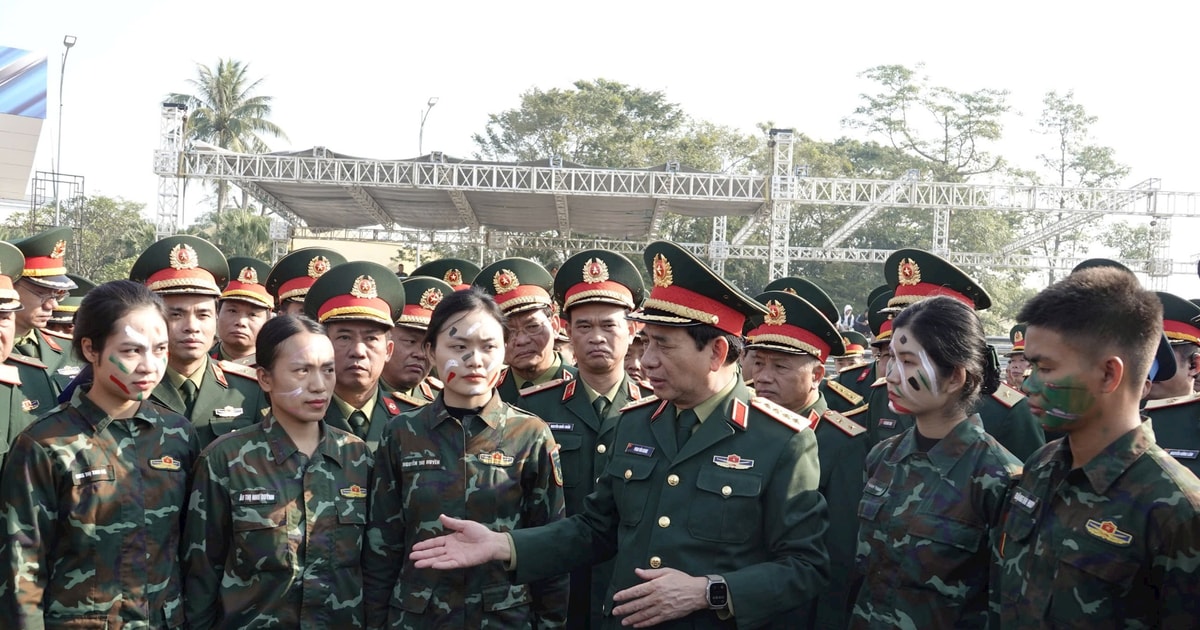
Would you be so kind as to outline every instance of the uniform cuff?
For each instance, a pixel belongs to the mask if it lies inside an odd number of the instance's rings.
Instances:
[[[510,557],[504,566],[505,570],[510,572],[515,571],[517,564],[517,552],[514,540],[510,532],[505,532],[505,536],[509,547]]]

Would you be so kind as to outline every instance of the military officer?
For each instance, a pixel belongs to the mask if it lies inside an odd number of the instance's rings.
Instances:
[[[824,393],[819,386],[824,378],[824,362],[832,354],[845,354],[842,332],[809,302],[796,295],[778,291],[768,291],[754,298],[767,307],[768,314],[752,319],[757,325],[748,332],[748,348],[756,349],[757,365],[754,384],[755,393],[803,417],[816,435],[820,465],[819,488],[829,507],[829,525],[824,539],[830,559],[830,585],[819,593],[814,603],[816,628],[845,628],[849,619],[849,606],[853,593],[853,572],[858,522],[857,507],[862,494],[864,465],[867,452],[866,428],[827,406]]]
[[[845,354],[832,356],[837,373],[860,369],[868,365],[866,355],[867,339],[863,334],[853,330],[847,330],[842,333]]]
[[[381,387],[380,376],[395,347],[389,335],[404,306],[406,293],[400,279],[389,269],[373,262],[353,261],[332,268],[314,282],[308,290],[304,304],[306,315],[324,325],[334,348],[337,378],[332,401],[325,416],[325,422],[332,426],[352,433],[365,441],[373,453],[389,419],[401,412],[401,406]]]
[[[558,327],[557,319],[553,317],[551,294],[554,279],[539,263],[523,258],[507,258],[483,268],[473,282],[493,296],[507,318],[510,333],[506,342],[506,369],[498,388],[503,401],[520,406],[520,391],[530,385],[539,385],[558,378],[574,379],[578,371],[556,353],[553,346]]]
[[[1006,373],[1006,384],[1015,390],[1019,391],[1029,364],[1024,357],[1024,340],[1025,326],[1021,324],[1016,324],[1010,330],[1009,336],[1011,344],[1011,349],[1007,354],[1008,362]]]
[[[623,364],[636,325],[625,317],[643,303],[644,285],[638,270],[625,256],[604,250],[584,250],[567,259],[554,277],[554,298],[563,304],[572,349],[577,359],[578,378],[554,380],[527,388],[521,392],[521,407],[542,418],[548,423],[560,448],[567,515],[582,513],[584,498],[592,492],[610,457],[621,407],[651,394],[626,375]],[[611,563],[606,562],[572,572],[568,628],[586,628],[600,625],[601,608],[612,571]]]
[[[68,296],[57,303],[48,324],[47,329],[69,337],[72,333],[75,323],[75,315],[82,300],[88,291],[96,286],[92,281],[74,274],[67,273],[67,277],[76,284],[76,288],[70,290]]]
[[[642,361],[659,399],[638,401],[624,408],[614,442],[618,447],[582,513],[545,527],[510,532],[511,539],[480,525],[443,516],[442,523],[455,533],[416,544],[412,556],[420,567],[450,568],[499,561],[514,567],[518,581],[527,581],[614,556],[615,568],[604,604],[604,628],[660,624],[664,628],[797,627],[785,613],[818,594],[826,583],[827,561],[823,538],[826,526],[825,501],[817,490],[819,471],[815,435],[802,418],[762,398],[753,398],[736,374],[744,319],[766,310],[676,244],[655,241],[643,254],[654,285],[641,310],[630,316],[646,323],[648,345]]]
[[[481,271],[479,266],[467,260],[455,258],[442,258],[425,263],[414,269],[410,276],[425,276],[439,279],[447,283],[456,291],[468,288]]]
[[[140,255],[131,268],[130,279],[144,284],[161,297],[166,305],[170,348],[165,376],[153,391],[152,400],[190,419],[203,445],[207,445],[218,436],[261,420],[260,412],[268,406],[257,381],[257,375],[251,367],[209,358],[208,351],[214,343],[216,331],[217,299],[228,276],[228,263],[216,246],[201,238],[188,235],[175,235],[155,242]]]
[[[334,266],[347,262],[343,255],[331,249],[319,247],[308,247],[292,251],[275,263],[265,281],[266,290],[274,298],[278,314],[303,314],[305,297],[309,289],[318,278]]]
[[[275,305],[273,296],[268,292],[263,282],[269,273],[270,267],[267,263],[250,257],[232,257],[227,260],[232,276],[218,300],[217,333],[218,341],[210,353],[211,357],[249,366],[255,365],[255,341],[258,332],[271,315]]]
[[[54,228],[12,243],[25,255],[25,267],[22,278],[16,283],[16,289],[20,295],[23,309],[17,312],[13,358],[22,364],[22,390],[31,402],[34,413],[41,413],[57,404],[57,396],[71,376],[58,374],[61,364],[70,354],[71,338],[46,329],[58,301],[67,298],[70,290],[77,286],[66,274],[66,255],[71,234],[70,228]]]
[[[1145,415],[1152,420],[1155,440],[1167,452],[1195,474],[1200,474],[1200,396],[1193,392],[1192,384],[1200,369],[1200,328],[1192,321],[1200,317],[1200,306],[1172,294],[1157,292],[1163,307],[1163,326],[1176,362],[1176,374],[1167,381],[1152,383],[1144,411]]]
[[[869,427],[875,426],[869,413],[871,398],[876,397],[879,402],[875,407],[886,406],[886,391],[883,387],[882,377],[885,373],[886,367],[881,360],[880,352],[886,352],[889,346],[890,326],[890,313],[883,313],[879,310],[885,307],[887,299],[882,300],[876,305],[876,300],[882,295],[887,294],[890,300],[891,290],[887,285],[882,285],[872,290],[868,295],[867,308],[862,312],[869,329],[873,339],[863,344],[873,347],[873,359],[856,369],[839,371],[833,378],[837,383],[863,397],[862,403],[857,407],[841,412],[848,417],[856,418],[856,422],[862,423]]]
[[[10,445],[19,433],[36,418],[31,402],[21,390],[21,373],[17,366],[7,361],[12,353],[15,327],[15,315],[22,307],[20,296],[13,285],[21,276],[24,258],[20,251],[10,243],[0,241],[0,360],[0,436],[0,470]]]
[[[436,278],[414,275],[401,280],[405,290],[405,304],[391,332],[394,349],[381,375],[381,385],[385,391],[389,392],[404,411],[423,406],[433,401],[443,386],[441,381],[431,376],[431,365],[424,347],[426,333],[433,310],[442,299],[454,291],[450,285]]]
[[[876,293],[868,309],[868,321],[873,333],[872,347],[876,355],[873,372],[875,377],[866,396],[868,407],[865,418],[868,429],[868,440],[871,446],[892,436],[901,434],[915,422],[911,415],[898,413],[889,407],[886,383],[886,372],[891,358],[892,312],[887,310],[887,306],[894,296],[894,292],[888,287],[885,291]]]

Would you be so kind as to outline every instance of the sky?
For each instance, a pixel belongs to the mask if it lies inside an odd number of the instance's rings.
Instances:
[[[600,77],[663,93],[691,116],[748,131],[766,120],[821,140],[865,136],[840,124],[873,86],[857,75],[876,64],[923,65],[932,83],[963,91],[985,88],[1008,89],[1014,112],[1005,121],[1005,140],[996,150],[1018,165],[1032,168],[1047,139],[1033,132],[1045,92],[1074,90],[1077,101],[1100,119],[1092,129],[1096,142],[1116,148],[1116,159],[1133,167],[1126,186],[1156,176],[1163,191],[1200,191],[1195,153],[1200,144],[1193,42],[1200,4],[1151,1],[1136,6],[1068,1],[985,3],[943,2],[690,2],[475,2],[209,0],[202,4],[144,0],[0,0],[0,45],[46,52],[50,61],[49,112],[34,168],[50,171],[57,130],[59,68],[64,34],[79,38],[68,57],[63,95],[62,172],[86,176],[87,191],[145,203],[153,214],[156,188],[151,159],[158,142],[159,106],[168,92],[187,92],[198,63],[214,66],[219,58],[241,59],[262,82],[261,93],[274,96],[272,118],[290,137],[270,142],[275,151],[324,146],[341,153],[374,158],[416,157],[421,111],[429,97],[439,97],[425,124],[424,149],[469,158],[476,148],[470,136],[485,129],[487,115],[518,106],[520,94],[530,88],[567,88],[576,80]],[[1174,220],[1173,259],[1196,260],[1198,220]],[[1187,297],[1200,296],[1200,279],[1172,276],[1169,289]],[[188,222],[199,209],[189,203]]]

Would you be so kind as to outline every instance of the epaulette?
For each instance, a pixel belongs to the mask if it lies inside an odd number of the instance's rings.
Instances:
[[[415,407],[421,407],[427,405],[430,401],[418,398],[399,391],[393,391],[391,396],[400,401]]]
[[[556,387],[568,380],[560,378],[536,385],[530,385],[518,391],[522,397],[550,389]]]
[[[439,391],[444,389],[444,383],[440,380],[432,376],[427,376],[423,382],[427,383],[434,389]]]
[[[866,363],[857,363],[837,370],[837,373],[840,374],[846,373],[857,369],[870,364]]]
[[[8,365],[0,365],[0,382],[18,387],[22,384],[19,375],[19,371],[16,366]]]
[[[240,376],[252,380],[257,383],[258,379],[256,368],[239,364],[225,360],[220,360],[216,362],[222,371]]]
[[[838,382],[834,380],[827,380],[826,383],[829,389],[836,393],[853,405],[857,405],[864,400],[862,396]]]
[[[860,406],[840,413],[847,417],[854,416],[867,411],[869,408],[869,404],[864,404]]]
[[[628,403],[619,410],[620,413],[624,413],[630,410],[645,406],[655,402],[659,402],[659,400],[656,396],[652,395]]]
[[[1160,409],[1184,405],[1195,402],[1200,399],[1194,392],[1181,396],[1163,399],[1151,400],[1146,403],[1144,407],[1145,412],[1154,409]]]
[[[43,334],[59,338],[64,340],[71,341],[73,340],[73,336],[61,332],[48,329],[40,329]]]
[[[1006,407],[1011,408],[1020,402],[1026,396],[1004,383],[1001,383],[996,391],[991,396]]]
[[[823,414],[822,418],[838,428],[849,436],[854,437],[866,432],[867,429],[861,425],[851,420],[844,415],[834,410],[830,409]]]
[[[36,358],[27,356],[13,351],[7,359],[26,365],[45,370],[49,367]]]
[[[769,417],[793,430],[798,432],[809,426],[810,423],[803,417],[785,408],[762,397],[754,396],[749,403],[755,408],[762,412]]]
[[[427,401],[431,401],[435,399],[436,395],[434,394],[433,389],[425,380],[422,380],[417,387],[421,393],[426,399]]]
[[[58,337],[64,339],[71,339],[71,337],[64,336],[60,333],[56,333],[42,328],[40,331],[47,346],[56,352],[61,353],[63,350],[61,346],[57,343],[56,343],[52,337]]]
[[[870,387],[875,388],[886,385],[886,377],[879,377]]]
[[[397,415],[402,411],[397,403],[392,398],[385,396],[379,398],[391,417]]]

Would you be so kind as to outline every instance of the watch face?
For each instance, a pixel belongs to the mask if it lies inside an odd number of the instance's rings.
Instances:
[[[728,599],[728,595],[727,584],[723,582],[709,582],[707,596],[709,606],[716,609],[723,608],[727,605]]]

